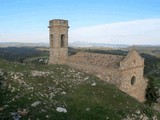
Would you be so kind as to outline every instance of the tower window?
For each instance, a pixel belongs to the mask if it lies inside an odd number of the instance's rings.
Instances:
[[[65,39],[64,41],[65,37],[64,35],[61,35],[61,47],[65,47]]]
[[[131,79],[131,84],[132,86],[135,85],[136,81],[136,77],[134,75]]]
[[[50,47],[53,47],[53,35],[51,33],[50,38]]]

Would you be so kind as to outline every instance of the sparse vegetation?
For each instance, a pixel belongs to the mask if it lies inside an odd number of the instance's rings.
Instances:
[[[3,59],[13,62],[18,62],[23,63],[24,60],[28,58],[47,56],[48,56],[48,52],[44,51],[40,51],[35,48],[22,47],[16,48],[18,47],[11,47],[7,48],[0,48],[0,58]]]
[[[18,112],[21,116],[21,120],[28,120],[28,118],[35,120],[37,119],[42,120],[46,119],[51,120],[80,120],[78,119],[87,120],[91,119],[94,120],[107,120],[105,119],[113,120],[117,120],[133,118],[138,120],[144,118],[154,119],[155,118],[160,119],[160,114],[131,97],[118,89],[114,86],[106,83],[100,80],[96,77],[82,72],[69,67],[64,65],[53,65],[41,64],[41,60],[42,61],[47,59],[47,53],[35,55],[26,56],[22,63],[16,61],[17,59],[13,62],[5,60],[4,61],[3,56],[0,61],[0,66],[1,70],[6,74],[1,76],[3,81],[5,77],[6,84],[5,89],[0,88],[0,119],[5,120],[13,119],[12,118],[11,112]]]

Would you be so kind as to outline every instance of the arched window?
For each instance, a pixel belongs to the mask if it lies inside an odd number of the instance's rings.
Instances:
[[[65,47],[65,40],[64,42],[65,37],[62,33],[61,38],[61,47]]]
[[[132,86],[135,85],[136,81],[136,77],[134,75],[131,79],[131,84]]]

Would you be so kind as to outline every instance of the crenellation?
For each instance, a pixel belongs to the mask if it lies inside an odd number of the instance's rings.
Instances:
[[[50,20],[49,23],[49,28],[56,27],[68,27],[68,21],[67,20],[57,19],[52,19],[54,20]]]

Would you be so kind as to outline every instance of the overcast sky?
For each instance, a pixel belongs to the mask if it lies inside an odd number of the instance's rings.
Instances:
[[[70,25],[69,34],[69,41],[72,42],[80,41],[91,42],[119,44],[132,44],[130,45],[147,44],[160,45],[160,0],[0,0],[0,42],[42,42],[49,43],[48,30],[48,21],[52,19],[64,19],[69,20],[69,27]]]

